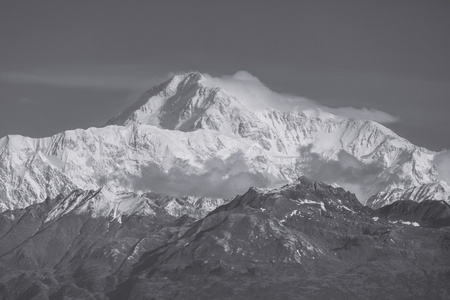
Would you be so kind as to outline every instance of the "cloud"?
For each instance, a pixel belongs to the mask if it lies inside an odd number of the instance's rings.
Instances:
[[[259,79],[255,76],[246,71],[239,71],[234,74],[234,75],[228,77],[230,77],[236,80],[247,81],[261,83]]]
[[[436,166],[436,167],[438,174],[440,180],[444,181],[449,184],[450,184],[450,151],[446,150],[441,152],[436,155],[433,162]]]
[[[298,148],[300,157],[298,165],[304,175],[312,179],[322,181],[331,184],[335,183],[354,193],[361,202],[363,202],[367,196],[365,192],[366,188],[375,182],[380,174],[383,172],[383,168],[373,163],[371,164],[367,164],[360,162],[357,158],[342,149],[337,155],[337,160],[328,160],[320,156],[319,154],[312,151],[312,145]]]
[[[188,174],[180,168],[175,166],[166,171],[160,169],[159,165],[153,164],[141,167],[141,176],[132,179],[132,183],[135,190],[142,191],[151,191],[174,196],[185,196],[187,195],[205,197],[224,198],[229,198],[244,193],[251,187],[268,187],[273,185],[274,181],[266,175],[259,173],[251,173],[241,152],[238,152],[223,160],[216,158],[211,159],[205,162],[205,169],[203,173],[199,174]]]
[[[354,119],[371,120],[375,121],[379,123],[391,123],[398,122],[399,118],[391,115],[385,112],[373,109],[364,108],[356,109],[358,108],[349,107],[335,108],[323,107],[322,109],[331,113],[337,115],[347,118]]]
[[[262,110],[268,107],[275,108],[281,110],[290,110],[295,107],[301,110],[319,106],[319,103],[308,99],[290,95],[277,93],[271,90],[267,87],[256,77],[245,71],[240,71],[231,76],[227,75],[219,78],[213,77],[207,74],[203,74],[206,79],[203,84],[213,87],[219,86],[232,95],[241,101],[250,109],[254,111]]]
[[[302,111],[312,109],[318,109],[340,116],[347,118],[355,119],[372,120],[381,123],[390,123],[399,121],[398,117],[393,116],[385,112],[374,109],[366,108],[343,107],[339,108],[333,108],[322,105],[318,102],[313,100],[293,95],[278,93],[271,90],[266,86],[255,76],[245,71],[240,71],[231,76],[227,75],[219,78],[205,74],[206,81],[203,84],[209,84],[213,87],[218,86],[222,88],[243,102],[250,109],[254,111],[262,110],[269,107],[284,111],[293,111],[291,110]]]
[[[127,90],[135,92],[132,97],[136,98],[151,86],[168,79],[168,76],[155,76],[149,73],[150,66],[143,65],[124,64],[122,65],[67,65],[43,68],[21,72],[6,71],[0,72],[0,80],[12,82],[50,85],[73,88],[88,88],[120,90]],[[349,107],[333,108],[322,105],[317,101],[293,95],[274,92],[262,83],[258,78],[246,71],[239,71],[233,75],[226,75],[222,77],[214,77],[204,73],[205,80],[203,84],[213,87],[219,86],[240,100],[252,111],[257,111],[269,107],[284,111],[301,111],[313,109],[319,109],[345,118],[371,120],[381,123],[387,123],[398,122],[398,118],[382,111],[368,108],[357,108]],[[168,73],[172,76],[177,73]]]
[[[149,74],[143,67],[131,65],[114,65],[110,66],[102,65],[63,65],[56,67],[50,67],[33,69],[25,71],[4,71],[0,72],[0,80],[17,83],[23,83],[38,84],[72,88],[95,88],[99,89],[126,90],[144,89],[156,84],[162,80],[166,80],[166,76],[160,77],[156,77]]]

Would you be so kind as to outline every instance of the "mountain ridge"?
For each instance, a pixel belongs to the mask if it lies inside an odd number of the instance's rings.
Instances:
[[[183,180],[189,183],[187,175],[205,176],[217,170],[217,162],[221,167],[216,174],[219,181],[228,178],[230,169],[234,175],[245,176],[249,184],[262,187],[296,180],[300,174],[309,175],[317,179],[353,188],[363,203],[372,195],[378,194],[380,199],[377,203],[390,203],[389,192],[399,189],[405,190],[425,184],[432,184],[438,180],[437,170],[433,163],[436,153],[413,145],[383,126],[372,121],[350,120],[316,109],[297,112],[284,112],[269,108],[253,112],[244,106],[245,100],[237,99],[224,88],[216,87],[198,72],[175,76],[167,81],[152,88],[135,103],[108,122],[106,127],[66,131],[48,138],[34,139],[17,136],[8,136],[0,139],[1,176],[0,187],[0,206],[2,210],[26,206],[77,188],[94,190],[103,187],[114,192],[132,191],[136,188],[131,181],[137,180],[143,183],[148,180],[143,174],[151,170],[150,178],[166,178],[169,182]],[[223,162],[238,157],[228,165]],[[258,181],[255,174],[265,179]],[[243,187],[235,193],[246,191]],[[355,180],[359,186],[351,186]]]
[[[190,210],[195,201],[172,198],[155,194],[126,195],[119,202],[130,203],[126,197],[147,198],[151,203],[152,210],[141,209],[140,202],[147,206],[147,201],[131,201],[138,206],[131,209],[123,209],[119,218],[114,209],[114,199],[104,199],[99,190],[84,191],[80,190],[19,209],[0,212],[0,296],[5,299],[40,298],[60,299],[81,297],[85,299],[147,299],[151,297],[166,299],[227,299],[231,298],[250,299],[322,299],[326,298],[347,299],[354,295],[367,299],[377,299],[381,296],[409,299],[413,297],[446,299],[450,293],[448,282],[450,241],[448,227],[426,228],[402,220],[430,215],[412,206],[413,214],[399,202],[398,208],[380,213],[362,205],[351,192],[300,176],[294,183],[273,189],[252,188],[224,205],[220,205],[208,213],[191,217]],[[179,212],[166,204],[172,202],[184,204]],[[432,201],[431,206],[439,205],[438,201]],[[108,210],[102,211],[102,205],[106,205]],[[429,205],[424,202],[416,207]],[[448,209],[444,217],[448,218]]]
[[[143,299],[152,296],[195,299],[212,297],[223,299],[236,297],[244,299],[282,299],[347,299],[353,296],[366,299],[377,299],[380,295],[402,299],[417,297],[445,298],[449,291],[445,284],[449,262],[446,256],[448,245],[446,229],[438,230],[417,227],[407,222],[391,222],[377,217],[375,212],[361,204],[351,192],[302,177],[296,182],[277,189],[269,190],[250,189],[247,193],[218,208],[194,224],[177,240],[145,253],[133,268],[128,279],[119,285],[108,295],[113,299]],[[434,274],[433,279],[425,274]]]

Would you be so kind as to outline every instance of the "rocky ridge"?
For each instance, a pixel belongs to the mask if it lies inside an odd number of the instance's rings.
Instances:
[[[362,202],[373,195],[377,195],[377,201],[372,200],[367,203],[378,207],[392,202],[398,195],[397,191],[415,189],[438,182],[438,176],[433,160],[437,153],[413,145],[383,126],[372,121],[350,120],[315,109],[299,112],[282,112],[267,107],[255,112],[248,109],[243,99],[238,99],[225,89],[213,86],[207,77],[195,72],[176,76],[150,90],[133,105],[109,121],[107,127],[67,131],[47,138],[35,139],[18,136],[8,136],[0,139],[0,210],[20,208],[77,189],[96,190],[101,188],[117,194],[140,190],[154,190],[150,179],[162,177],[167,181],[179,179],[165,176],[202,176],[210,178],[211,164],[216,172],[219,162],[219,181],[227,179],[229,170],[247,178],[233,182],[249,182],[228,194],[201,191],[181,190],[176,196],[188,195],[221,198],[244,192],[250,186],[269,187],[278,185],[283,182],[292,182],[301,174],[352,188],[352,180],[367,178],[354,190]],[[326,169],[329,164],[356,176],[343,180],[338,171]],[[436,193],[426,197],[447,201],[450,194],[446,189],[444,193]],[[410,193],[410,199],[420,201],[422,193]],[[317,164],[323,167],[320,174],[314,174]],[[325,174],[337,174],[332,178],[322,178]],[[231,168],[226,162],[230,157],[233,161]],[[232,170],[238,164],[238,170]],[[148,169],[152,172],[148,178]]]
[[[190,215],[189,201],[184,202],[185,211],[178,213],[170,207],[170,197],[152,194],[135,196],[147,199],[144,205],[154,213],[144,210],[124,210],[119,218],[113,208],[105,214],[102,191],[78,191],[20,209],[0,213],[0,297],[4,299],[64,299],[71,298],[96,299],[204,299],[212,297],[219,299],[320,299],[332,297],[336,299],[388,297],[399,299],[421,298],[446,299],[450,293],[448,283],[450,268],[450,233],[448,227],[437,226],[429,228],[407,220],[408,216],[417,217],[418,208],[413,215],[406,210],[375,211],[363,206],[351,192],[303,177],[293,183],[276,189],[251,189],[246,193],[202,216]],[[427,205],[427,201],[415,205]]]

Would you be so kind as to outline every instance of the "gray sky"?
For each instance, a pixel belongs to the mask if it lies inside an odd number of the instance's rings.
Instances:
[[[133,102],[148,88],[166,78],[170,72],[197,70],[217,77],[244,69],[257,77],[272,90],[306,97],[331,107],[365,107],[381,110],[399,118],[397,123],[384,124],[414,143],[435,150],[450,148],[449,130],[450,122],[450,1],[413,0],[381,1],[187,1],[153,1],[0,1],[0,135],[19,134],[35,137],[47,136],[66,129],[100,126]]]

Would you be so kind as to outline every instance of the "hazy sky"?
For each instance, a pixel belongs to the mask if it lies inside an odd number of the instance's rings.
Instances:
[[[19,134],[35,137],[47,136],[66,129],[100,126],[133,102],[148,88],[166,78],[172,72],[195,70],[218,76],[245,70],[257,77],[272,90],[307,97],[330,107],[365,107],[380,110],[399,118],[399,122],[384,124],[414,143],[435,150],[450,148],[450,1],[412,0],[398,1],[317,1],[183,1],[98,1],[0,1],[0,135]]]

